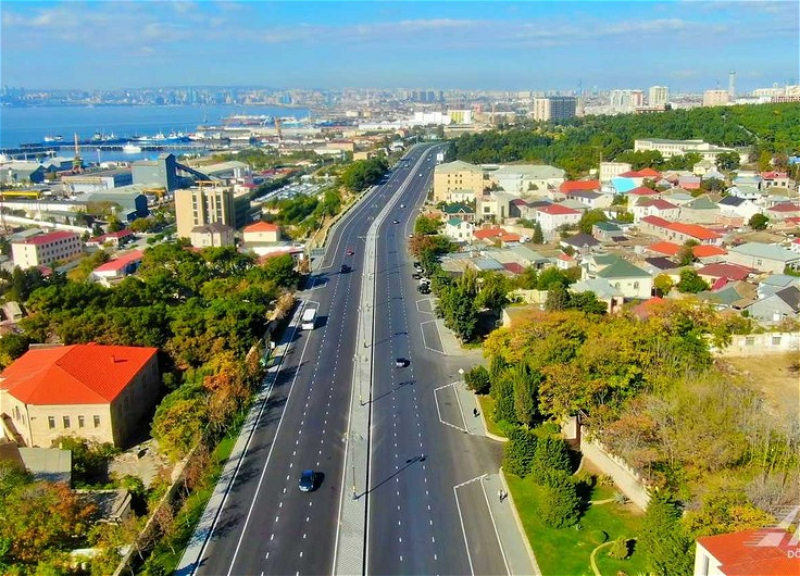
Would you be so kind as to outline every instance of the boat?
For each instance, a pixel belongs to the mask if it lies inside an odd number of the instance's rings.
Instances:
[[[59,135],[47,135],[43,138],[44,142],[62,142],[63,140],[63,136]]]
[[[127,144],[122,147],[122,151],[125,153],[138,153],[142,152],[142,148],[133,144]]]

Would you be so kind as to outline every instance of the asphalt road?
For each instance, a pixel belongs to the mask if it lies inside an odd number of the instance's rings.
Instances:
[[[429,348],[436,337],[432,314],[425,312],[431,307],[417,301],[430,298],[416,291],[417,281],[412,279],[412,259],[407,250],[408,236],[436,162],[423,163],[422,177],[414,177],[404,194],[405,209],[397,206],[379,230],[377,257],[373,386],[366,564],[366,574],[502,574],[507,572],[482,491],[467,489],[456,495],[456,487],[489,472],[496,473],[501,459],[501,447],[486,438],[473,436],[440,422],[433,390],[458,379],[458,367],[469,367],[456,357],[449,357]],[[404,368],[395,368],[394,359],[398,357],[410,359],[412,364]]]
[[[415,148],[391,174],[387,182],[347,214],[329,238],[323,266],[300,297],[318,310],[317,328],[312,331],[297,330],[229,495],[226,499],[196,573],[217,576],[225,574],[329,574],[332,570],[339,502],[344,475],[343,462],[358,315],[363,239],[374,217],[399,188],[423,150]],[[463,552],[440,552],[439,558],[454,564],[452,569],[443,570],[426,558],[429,552],[440,548],[427,546],[434,529],[429,526],[425,535],[414,534],[414,551],[424,555],[419,560],[420,570],[401,570],[407,573],[463,573]],[[379,321],[377,343],[388,337],[386,343],[377,345],[375,393],[382,394],[401,374],[413,375],[413,368],[397,374],[377,360],[388,350],[402,343]],[[402,480],[404,496],[412,497],[411,490],[424,489],[426,469],[433,458],[409,467]],[[388,396],[386,403],[396,402],[407,411],[399,425],[410,426],[417,421],[413,411],[418,385],[412,384],[401,401]],[[299,492],[298,482],[301,471],[310,467],[321,473],[321,480],[314,493]],[[376,410],[379,445],[387,441],[387,423],[395,421],[392,413]],[[404,326],[404,307],[400,303],[383,309],[395,327]],[[402,441],[403,453],[421,454],[417,441],[404,433]],[[390,474],[394,459],[375,467],[375,479]],[[393,225],[390,218],[383,230],[394,238],[405,225]],[[433,163],[428,163],[424,175],[412,189],[419,191],[432,172]],[[449,505],[442,512],[448,519],[442,527],[448,530],[455,527]],[[435,449],[425,447],[439,459],[448,459],[444,445]],[[395,532],[375,534],[379,540],[392,540]],[[419,425],[430,426],[430,406]],[[396,277],[381,273],[378,277],[379,284]],[[410,204],[403,213],[403,223],[412,215]],[[353,268],[350,273],[339,273],[344,262]],[[421,519],[415,518],[409,526],[418,531]],[[452,486],[444,485],[434,493],[450,490],[452,500]],[[438,437],[425,429],[425,441]],[[431,376],[443,368],[431,365]],[[348,247],[356,253],[346,256]],[[379,268],[393,265],[380,262]]]

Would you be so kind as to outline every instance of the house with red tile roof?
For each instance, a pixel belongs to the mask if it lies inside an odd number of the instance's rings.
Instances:
[[[770,171],[768,172],[762,172],[761,176],[763,184],[763,188],[774,186],[774,187],[791,188],[795,185],[786,172]]]
[[[800,573],[800,556],[797,544],[792,542],[792,534],[781,528],[766,528],[699,538],[696,542],[694,570],[694,576],[795,576]]]
[[[718,233],[705,227],[695,224],[686,224],[679,222],[672,222],[657,216],[646,216],[639,223],[639,228],[643,233],[652,235],[663,239],[673,243],[682,245],[689,240],[694,240],[702,244],[722,245],[722,236]]]
[[[769,221],[778,222],[783,221],[791,217],[800,217],[800,204],[789,202],[782,202],[774,205],[764,211],[764,214],[771,220]]]
[[[736,281],[743,281],[756,272],[754,269],[735,264],[721,263],[714,263],[702,267],[696,270],[697,274],[706,281],[712,284],[718,279],[723,278]]]
[[[656,197],[661,194],[657,191],[652,189],[644,186],[639,186],[627,192],[630,197],[636,198],[647,197]]]
[[[569,181],[569,180],[562,183],[560,187],[560,191],[566,194],[575,191],[597,191],[601,189],[601,184],[599,180],[579,180]]]
[[[277,242],[280,237],[280,227],[274,224],[261,221],[247,226],[242,230],[244,244],[253,243],[266,243]]]
[[[692,249],[694,257],[702,261],[703,259],[720,257],[727,254],[727,250],[719,246],[706,244],[695,246]]]
[[[551,234],[557,229],[562,226],[577,225],[582,215],[581,211],[572,209],[558,204],[551,204],[551,205],[540,207],[536,209],[537,218],[544,234]]]
[[[638,223],[643,217],[654,215],[666,219],[674,220],[678,218],[680,213],[680,207],[665,200],[658,198],[642,198],[637,201],[632,210],[634,217],[634,223]]]
[[[160,382],[156,348],[82,344],[62,347],[31,349],[0,373],[0,420],[3,435],[28,447],[50,447],[53,441],[62,436],[73,436],[99,442],[108,442],[123,448],[148,423],[142,421],[150,415],[159,398]]]
[[[16,242],[12,242],[12,257],[14,264],[22,269],[47,265],[53,262],[69,260],[83,254],[83,245],[78,234],[64,231],[57,231],[32,237]]]
[[[490,227],[488,228],[474,229],[472,233],[474,239],[479,240],[486,241],[490,241],[493,239],[498,239],[502,236],[509,234],[507,231],[500,227]]]
[[[86,241],[86,247],[101,248],[107,244],[116,249],[135,239],[133,232],[129,229],[125,229],[92,238]]]
[[[659,241],[647,247],[648,250],[661,254],[664,254],[668,256],[673,256],[677,255],[681,248],[681,246],[677,244],[671,242],[663,241]]]

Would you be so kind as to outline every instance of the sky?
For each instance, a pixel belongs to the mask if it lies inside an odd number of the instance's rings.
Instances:
[[[532,90],[646,88],[652,85],[668,85],[673,93],[727,87],[729,71],[737,71],[737,92],[800,81],[800,1],[781,1],[675,1],[399,2],[146,1],[38,2],[0,0],[0,83],[12,87],[101,89],[180,86],[241,85],[281,88],[398,88]]]

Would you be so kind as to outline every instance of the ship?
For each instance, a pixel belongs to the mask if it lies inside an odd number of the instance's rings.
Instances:
[[[59,135],[46,135],[43,140],[43,141],[47,143],[56,142],[62,142],[63,140],[63,136]]]
[[[142,152],[142,148],[133,144],[128,143],[130,144],[127,144],[122,147],[122,151],[125,153],[138,153]]]

